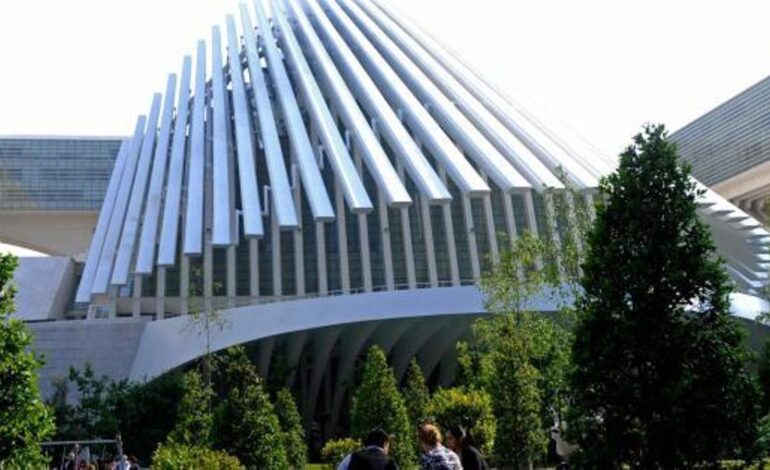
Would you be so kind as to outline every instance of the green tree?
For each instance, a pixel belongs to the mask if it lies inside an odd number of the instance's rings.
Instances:
[[[54,427],[52,414],[41,399],[37,382],[37,371],[44,362],[31,350],[32,338],[23,322],[10,316],[14,310],[14,301],[15,289],[12,283],[12,275],[19,262],[14,256],[0,254],[0,467],[45,466],[46,459],[40,451],[39,444],[53,432]]]
[[[107,376],[97,376],[90,363],[86,363],[82,371],[70,366],[68,378],[70,383],[74,383],[79,399],[76,405],[68,407],[65,420],[59,423],[60,437],[81,440],[100,438],[113,438],[119,431],[118,418],[111,407],[110,393],[124,393],[128,384],[122,381],[118,384],[112,383]]]
[[[351,416],[351,430],[354,438],[363,439],[372,429],[380,428],[386,431],[391,437],[391,454],[400,467],[408,467],[414,464],[415,456],[412,444],[416,432],[410,424],[403,396],[399,393],[393,371],[388,365],[385,353],[379,348],[375,346],[369,350],[364,364],[361,382],[354,394]]]
[[[761,413],[767,416],[770,412],[770,341],[765,341],[757,359],[757,376],[762,396]],[[767,320],[765,319],[761,321],[767,326]]]
[[[117,433],[121,435],[126,453],[136,455],[141,463],[148,463],[158,444],[163,441],[174,426],[179,398],[182,393],[182,373],[172,372],[145,383],[114,382],[105,377],[96,377],[90,366],[86,365],[83,371],[72,369],[69,377],[54,381],[55,391],[50,403],[56,417],[57,430],[55,440],[72,440],[89,438],[93,436],[111,438]],[[74,405],[66,404],[71,377],[79,393],[79,402]]]
[[[502,464],[522,464],[538,460],[545,455],[549,429],[553,423],[553,412],[562,413],[566,402],[566,375],[570,365],[571,334],[568,328],[574,315],[570,307],[574,294],[574,279],[579,251],[575,248],[583,232],[582,225],[572,225],[564,214],[560,224],[563,240],[573,240],[568,249],[556,250],[549,236],[539,238],[527,231],[511,244],[511,249],[501,252],[500,261],[483,277],[481,286],[486,298],[486,309],[493,314],[474,321],[472,341],[458,345],[460,383],[468,388],[484,390],[491,396],[494,410],[499,419],[494,452]],[[561,306],[561,312],[550,317],[533,310],[533,298],[548,296]],[[556,213],[566,213],[560,209]]]
[[[571,242],[559,256],[560,262],[566,267],[568,274],[560,275],[558,269],[549,268],[538,261],[547,258],[552,258],[550,244],[525,231],[512,245],[512,249],[501,252],[501,261],[482,278],[482,290],[485,294],[487,311],[494,314],[477,320],[473,327],[473,344],[461,347],[461,366],[469,370],[468,374],[483,382],[490,372],[481,359],[509,341],[518,341],[527,360],[539,373],[538,385],[542,398],[541,415],[546,429],[552,425],[552,410],[563,411],[566,398],[566,375],[569,368],[572,336],[569,328],[574,318],[573,303],[575,292],[573,274],[579,253],[574,247],[578,242]],[[532,311],[531,302],[535,296],[550,296],[560,307],[560,311],[548,318],[539,312]],[[565,224],[572,236],[563,236],[565,240],[581,239],[585,229],[582,222],[574,225]],[[582,216],[577,218],[580,222],[586,219]]]
[[[526,347],[520,339],[522,335],[517,335],[499,346],[489,357],[489,367],[492,372],[489,376],[486,389],[493,398],[492,402],[494,413],[497,418],[497,426],[494,453],[495,458],[501,465],[511,464],[516,468],[529,464],[545,455],[548,436],[544,429],[541,414],[543,400],[538,385],[540,375],[537,369],[528,361]]]
[[[305,467],[307,460],[307,447],[305,441],[305,433],[300,414],[290,390],[283,388],[277,392],[275,402],[275,411],[283,433],[283,440],[290,466],[294,469],[301,469]]]
[[[178,406],[175,427],[168,436],[168,441],[193,446],[210,447],[212,439],[211,435],[213,418],[211,410],[211,403],[213,399],[213,392],[210,387],[205,384],[201,374],[194,370],[190,370],[184,374],[182,385],[182,396]]]
[[[182,385],[183,374],[179,372],[170,372],[146,383],[113,384],[110,388],[107,400],[109,404],[108,409],[117,418],[119,431],[123,440],[125,453],[136,455],[143,465],[149,464],[152,455],[158,445],[165,440],[175,424],[179,399],[183,392]]]
[[[490,455],[493,451],[497,426],[492,404],[492,397],[485,390],[470,390],[462,388],[452,388],[448,389],[438,389],[431,398],[429,405],[429,411],[438,426],[446,433],[452,426],[459,425],[465,428],[472,440],[485,454]]]
[[[263,387],[255,366],[250,360],[242,347],[232,347],[218,356],[215,369],[218,385],[225,388],[225,399],[216,406],[214,417],[214,426],[215,446],[237,457],[241,463],[250,468],[271,469],[284,469],[288,467],[288,460],[280,425],[268,396]]]
[[[420,367],[415,358],[413,358],[408,367],[402,392],[404,399],[410,424],[415,428],[421,424],[430,421],[429,407],[430,394],[426,385],[424,376]],[[415,455],[419,455],[421,451],[418,439],[413,439],[413,444]]]
[[[425,378],[420,367],[415,359],[412,359],[406,372],[405,382],[403,390],[403,394],[410,422],[415,428],[419,425],[429,420],[430,416],[429,410],[430,394],[425,381]]]
[[[667,140],[664,126],[648,126],[622,155],[618,171],[601,181],[604,202],[597,207],[596,222],[588,237],[586,261],[583,266],[582,293],[576,305],[579,313],[573,350],[574,371],[570,377],[573,401],[567,422],[570,438],[581,445],[582,465],[617,469],[624,464],[639,468],[691,468],[697,465],[716,465],[717,461],[750,449],[756,437],[758,396],[739,327],[729,313],[730,284],[714,248],[708,228],[699,219],[696,212],[699,191],[686,165],[678,161],[675,145]]]

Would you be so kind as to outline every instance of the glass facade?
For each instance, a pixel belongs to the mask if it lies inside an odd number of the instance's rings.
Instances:
[[[677,144],[680,156],[691,164],[693,176],[707,186],[713,186],[765,162],[770,161],[770,86],[770,77],[768,77],[673,133],[670,138]]]
[[[0,210],[59,210],[92,211],[100,209],[121,141],[113,138],[43,137],[0,137]]]

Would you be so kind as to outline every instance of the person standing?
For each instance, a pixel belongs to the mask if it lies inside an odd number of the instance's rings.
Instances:
[[[464,470],[490,470],[481,452],[476,447],[472,445],[472,440],[465,430],[460,426],[452,426],[447,433],[447,446],[453,451],[460,456],[461,463]]]
[[[388,455],[390,439],[387,433],[381,429],[375,429],[369,433],[364,441],[364,449],[354,453],[350,457],[346,470],[397,470],[398,467],[393,459]]]
[[[424,424],[419,427],[418,432],[419,441],[423,454],[421,460],[421,470],[463,470],[463,467],[457,454],[451,450],[443,446],[441,433],[435,425],[429,424]]]

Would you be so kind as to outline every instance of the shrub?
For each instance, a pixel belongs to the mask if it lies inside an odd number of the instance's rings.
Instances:
[[[336,465],[347,455],[357,451],[362,447],[360,441],[350,438],[345,438],[341,439],[335,439],[327,441],[321,450],[321,460],[325,463]]]
[[[185,469],[212,470],[240,470],[245,468],[236,458],[222,451],[218,451],[196,446],[190,446],[182,444],[169,443],[167,444],[161,444],[156,450],[152,458],[152,468],[155,470],[172,470]]]
[[[485,392],[480,390],[465,390],[458,388],[438,389],[431,399],[429,409],[437,424],[445,433],[451,426],[458,425],[463,426],[471,436],[474,442],[485,454],[489,454],[493,447],[496,430],[496,420],[493,413],[491,397]]]

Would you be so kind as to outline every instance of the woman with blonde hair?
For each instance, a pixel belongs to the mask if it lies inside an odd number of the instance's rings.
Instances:
[[[418,435],[420,446],[423,452],[421,459],[421,470],[462,470],[462,466],[459,457],[452,451],[442,445],[442,436],[440,431],[435,425],[429,424],[424,424],[418,427]]]

